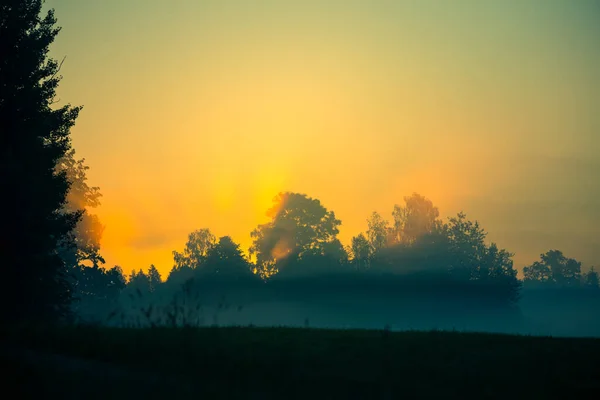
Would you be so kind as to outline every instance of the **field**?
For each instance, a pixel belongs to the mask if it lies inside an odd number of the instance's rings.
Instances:
[[[85,327],[4,332],[3,359],[15,376],[8,384],[17,388],[18,398],[43,395],[59,398],[180,398],[309,399],[356,398],[360,399],[401,398],[597,398],[600,388],[600,339],[539,337],[435,331],[421,332],[391,332],[387,330],[334,330],[291,328],[180,328],[128,329]]]

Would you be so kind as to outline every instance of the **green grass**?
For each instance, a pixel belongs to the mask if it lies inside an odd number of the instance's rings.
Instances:
[[[191,398],[329,398],[498,398],[597,398],[600,388],[600,339],[574,339],[449,332],[403,332],[277,328],[193,328],[120,329],[79,327],[42,331],[22,331],[7,338],[9,343],[38,351],[49,352],[105,363],[95,371],[65,372],[57,361],[31,367],[23,361],[10,360],[21,378],[12,383],[19,385],[34,378],[40,382],[36,387],[23,387],[68,398]],[[110,376],[106,374],[113,366],[129,372],[122,376]]]

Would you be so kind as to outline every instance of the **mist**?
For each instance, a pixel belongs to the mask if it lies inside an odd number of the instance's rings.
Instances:
[[[8,366],[2,391],[26,398],[112,398],[376,399],[407,398],[586,398],[600,391],[600,216],[599,141],[600,67],[598,5],[590,1],[321,1],[162,1],[0,0],[0,264],[4,286],[0,293],[0,360]]]

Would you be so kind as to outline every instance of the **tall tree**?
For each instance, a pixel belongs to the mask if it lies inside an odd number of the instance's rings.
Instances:
[[[524,279],[524,283],[528,285],[545,285],[553,283],[552,274],[550,268],[546,265],[539,261],[535,261],[534,263],[530,265],[523,268]]]
[[[57,249],[72,244],[71,233],[80,217],[80,212],[61,212],[65,205],[69,184],[66,173],[55,171],[57,163],[71,148],[70,133],[81,108],[68,105],[56,106],[55,92],[61,79],[59,62],[48,57],[49,47],[59,32],[53,10],[41,16],[42,0],[0,0],[0,143],[0,183],[5,211],[0,232],[0,263],[3,267],[4,279],[19,290],[14,293],[2,291],[6,298],[2,310],[5,321],[26,319],[57,320],[68,313],[72,293],[64,264]]]
[[[340,249],[343,253],[343,248],[337,239],[338,229],[342,222],[335,217],[334,211],[329,211],[316,199],[311,198],[303,194],[286,192],[278,194],[274,200],[274,206],[268,210],[266,215],[271,218],[270,222],[259,226],[250,234],[254,242],[250,248],[250,254],[256,256],[257,266],[264,269],[272,269],[274,264],[289,257],[300,259],[307,256],[322,255],[334,258],[341,256]]]
[[[228,235],[220,238],[217,244],[209,250],[206,261],[206,267],[202,269],[201,273],[209,275],[213,277],[242,278],[246,278],[254,276],[249,263],[242,251],[239,244],[235,243]]]
[[[574,259],[566,257],[560,250],[551,250],[540,255],[540,261],[536,261],[530,266],[524,267],[525,282],[530,283],[538,283],[553,284],[561,286],[577,286],[581,284],[581,262]]]
[[[359,270],[364,270],[369,269],[370,265],[371,249],[371,245],[368,240],[363,233],[359,234],[351,239],[352,262],[355,268]]]
[[[106,321],[106,317],[112,312],[116,310],[121,291],[125,288],[126,282],[121,268],[117,266],[107,270],[103,267],[78,265],[72,268],[75,278],[75,296],[76,302],[73,303],[73,309],[76,313],[78,317],[87,322],[95,322]]]
[[[199,268],[206,259],[209,252],[216,244],[216,237],[209,231],[211,230],[205,228],[197,230],[189,234],[185,247],[182,253],[175,251],[173,253],[175,265],[175,269],[189,268],[194,269]]]
[[[599,288],[599,282],[600,282],[598,274],[595,270],[596,269],[592,266],[588,272],[584,274],[584,284],[588,287],[597,288],[595,289]]]
[[[153,264],[151,264],[148,270],[148,274],[147,275],[149,284],[149,288],[150,292],[155,292],[160,286],[162,282],[162,279],[160,273],[157,269]]]
[[[99,207],[101,194],[98,187],[90,187],[87,182],[86,172],[90,169],[85,163],[85,159],[75,159],[75,150],[71,149],[59,162],[56,168],[57,172],[65,172],[70,185],[64,210],[66,213],[81,212],[81,218],[77,224],[73,233],[74,242],[75,246],[62,250],[61,254],[69,267],[77,265],[98,266],[106,262],[100,254],[100,242],[104,229],[98,217],[91,213],[91,209]]]
[[[460,275],[465,275],[472,279],[476,279],[482,275],[480,270],[482,260],[487,250],[487,246],[485,242],[487,234],[477,221],[468,220],[466,214],[461,212],[455,217],[448,218],[448,221],[440,226],[439,230],[448,238],[452,255],[449,259],[450,267],[453,273]]]
[[[549,266],[552,273],[553,279],[558,285],[565,286],[577,286],[581,281],[581,262],[578,261],[572,258],[565,257],[561,251],[556,250],[552,250],[540,256],[543,263]]]
[[[367,219],[368,229],[367,233],[367,237],[371,250],[371,254],[375,254],[390,243],[390,235],[391,231],[389,226],[388,221],[384,220],[382,216],[378,212],[373,212],[369,219]]]
[[[437,207],[434,207],[432,201],[416,193],[411,196],[404,197],[405,206],[395,205],[393,213],[394,223],[394,238],[396,242],[408,244],[414,243],[420,236],[432,232],[435,227],[439,214]]]
[[[136,291],[142,294],[146,294],[151,291],[150,282],[149,276],[140,268],[137,272],[134,270],[132,271],[128,280],[127,285],[128,290],[132,291]]]

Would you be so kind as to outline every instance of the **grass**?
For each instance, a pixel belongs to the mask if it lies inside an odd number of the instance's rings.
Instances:
[[[596,398],[600,389],[600,339],[576,339],[433,331],[427,332],[401,332],[357,330],[331,330],[288,328],[170,328],[136,329],[85,327],[71,327],[42,331],[22,331],[9,335],[6,340],[13,348],[26,347],[38,353],[51,353],[95,362],[95,369],[74,368],[66,372],[63,361],[48,361],[34,365],[18,359],[9,360],[21,379],[12,381],[16,385],[37,390],[36,394],[49,394],[69,398],[180,398],[301,398],[305,399],[326,398],[493,398]],[[25,385],[33,379],[41,382],[35,387]],[[116,369],[122,373],[108,373]]]

